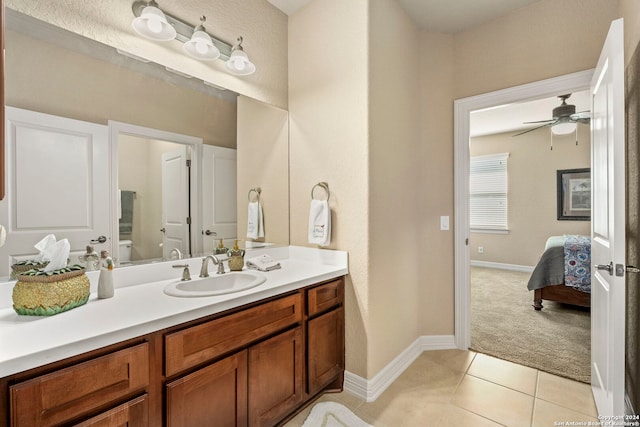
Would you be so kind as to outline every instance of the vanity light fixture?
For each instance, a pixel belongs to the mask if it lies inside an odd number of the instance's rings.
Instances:
[[[230,73],[238,75],[248,75],[254,73],[256,68],[242,48],[242,37],[238,37],[238,43],[233,47],[229,44],[207,33],[203,25],[206,19],[203,15],[201,24],[194,26],[161,10],[155,0],[136,0],[132,5],[132,10],[135,17],[132,24],[137,33],[151,40],[163,41],[175,39],[183,43],[185,52],[194,58],[207,61],[218,59],[225,61],[225,67]]]
[[[214,60],[220,57],[220,50],[214,45],[210,35],[205,32],[204,23],[207,17],[203,16],[200,19],[202,23],[195,27],[194,31],[190,39],[184,43],[183,47],[186,53],[197,59],[204,60]]]
[[[143,8],[133,21],[132,25],[135,31],[140,35],[146,38],[157,41],[166,41],[173,40],[176,36],[176,30],[167,20],[166,16],[158,6],[158,5],[154,0],[150,0]]]
[[[237,38],[238,43],[231,49],[231,54],[229,60],[225,64],[226,69],[232,74],[241,75],[249,75],[254,73],[256,69],[255,65],[250,61],[247,55],[244,51],[242,45],[243,39],[241,36]]]

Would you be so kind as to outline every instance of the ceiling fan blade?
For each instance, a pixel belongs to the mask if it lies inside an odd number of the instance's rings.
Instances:
[[[588,117],[580,117],[576,118],[572,118],[572,122],[573,121],[578,123],[589,124],[591,119]]]
[[[554,119],[547,119],[549,120],[533,121],[523,122],[523,124],[529,124],[544,123],[548,123],[553,122],[556,120]]]
[[[513,137],[522,135],[533,131],[541,128],[551,126],[557,122],[555,120],[550,123],[543,124],[543,125],[532,128],[514,135],[513,136]]]

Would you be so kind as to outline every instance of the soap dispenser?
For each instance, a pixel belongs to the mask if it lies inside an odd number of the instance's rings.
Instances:
[[[227,252],[229,267],[231,271],[241,271],[244,266],[244,258],[245,250],[239,249],[238,244],[238,240],[235,240],[234,248]]]
[[[101,267],[100,272],[98,284],[98,298],[103,299],[110,298],[114,296],[113,271],[113,261],[111,257],[106,257],[106,267]]]
[[[214,254],[217,255],[222,254],[226,254],[228,250],[224,245],[223,240],[224,239],[220,239],[218,247],[215,248]]]

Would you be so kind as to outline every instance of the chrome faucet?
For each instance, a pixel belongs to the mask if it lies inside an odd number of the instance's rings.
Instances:
[[[225,260],[220,260],[217,256],[213,255],[207,255],[203,260],[201,269],[199,277],[204,278],[209,277],[208,270],[208,261],[211,260],[214,264],[218,266],[217,274],[225,274],[223,262]]]
[[[183,259],[183,256],[181,252],[178,248],[173,248],[170,252],[169,257],[170,259],[174,259],[173,256],[175,254],[177,255],[177,259],[179,260]]]
[[[171,266],[174,268],[184,268],[182,276],[181,281],[186,281],[191,280],[189,268],[189,265],[187,264],[179,264]]]

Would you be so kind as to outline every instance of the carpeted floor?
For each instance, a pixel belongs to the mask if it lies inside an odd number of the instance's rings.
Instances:
[[[490,355],[554,374],[589,383],[590,379],[590,315],[588,309],[543,300],[543,311],[535,311],[532,306],[533,292],[528,291],[526,285],[531,273],[526,273],[477,267],[471,267],[471,332],[472,350]]]

